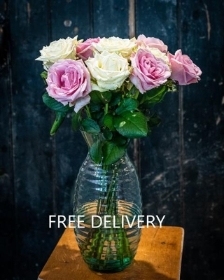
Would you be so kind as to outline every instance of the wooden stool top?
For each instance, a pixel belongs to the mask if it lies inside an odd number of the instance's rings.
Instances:
[[[74,229],[70,228],[66,229],[38,277],[38,280],[117,280],[133,280],[137,279],[142,280],[152,280],[156,279],[163,280],[176,280],[180,279],[181,263],[183,246],[184,234],[184,228],[165,226],[161,228],[157,227],[155,228],[151,227],[142,229],[142,234],[138,249],[133,263],[122,272],[112,273],[102,273],[91,271],[81,257],[74,233]]]

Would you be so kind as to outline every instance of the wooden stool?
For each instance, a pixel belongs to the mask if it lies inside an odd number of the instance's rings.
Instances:
[[[102,273],[91,271],[85,263],[82,258],[78,248],[74,233],[74,229],[70,228],[66,229],[59,241],[41,272],[37,280],[104,280],[102,279],[111,280],[133,280],[137,279],[142,280],[153,280],[157,279],[162,280],[176,280],[180,279],[181,263],[183,246],[184,232],[183,228],[177,227],[171,227],[165,226],[161,228],[157,227],[155,228],[151,227],[142,229],[142,234],[138,249],[133,263],[122,272],[112,273]]]

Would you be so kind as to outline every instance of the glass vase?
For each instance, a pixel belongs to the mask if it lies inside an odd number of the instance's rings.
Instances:
[[[141,230],[138,223],[138,216],[142,214],[142,208],[140,188],[137,174],[134,166],[126,153],[122,158],[115,163],[107,166],[102,166],[102,164],[97,164],[92,161],[88,153],[79,171],[75,184],[74,201],[75,231],[76,239],[82,256],[84,260],[92,270],[104,272],[114,272],[121,271],[131,263],[136,253],[140,238]],[[94,135],[82,133],[89,147],[102,135]]]

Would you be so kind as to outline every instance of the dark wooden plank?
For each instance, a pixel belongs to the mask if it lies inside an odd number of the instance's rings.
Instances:
[[[58,0],[52,2],[51,5],[52,40],[56,40],[60,38],[73,37],[77,35],[79,39],[86,39],[91,37],[92,21],[91,23],[92,17],[92,8],[91,1],[85,1],[85,5],[84,3],[80,5],[80,1],[69,1],[71,0],[65,1]]]
[[[105,1],[101,0],[93,1],[93,33],[94,37],[109,37],[114,36],[116,37],[127,38],[129,37],[128,16],[129,0],[111,0]]]
[[[159,127],[154,128],[150,136],[141,140],[141,179],[143,199],[143,206],[144,214],[159,214],[166,215],[164,222],[169,225],[176,225],[180,224],[181,216],[180,211],[181,207],[180,198],[179,175],[179,133],[178,112],[179,92],[168,93],[163,102],[156,106],[155,110],[161,118],[162,122]],[[170,52],[173,53],[178,47],[177,13],[176,15],[177,8],[176,1],[169,2],[165,1],[159,3],[155,1],[136,1],[136,36],[143,34],[147,37],[155,37],[161,39],[167,45]]]
[[[8,12],[5,1],[0,1],[0,74],[0,96],[1,94],[0,103],[0,220],[1,224],[0,237],[0,243],[2,259],[1,264],[1,275],[2,279],[12,279],[14,267],[13,267],[15,243],[15,235],[14,226],[15,222],[14,207],[14,192],[13,183],[14,179],[13,174],[13,147],[11,131],[12,119],[11,110],[12,110],[10,78],[10,65],[9,38],[10,34],[8,16]]]
[[[224,68],[223,70],[224,31],[222,26],[223,20],[224,7],[223,2],[201,1],[182,1],[181,9],[182,13],[181,23],[182,31],[182,48],[201,68],[203,72],[200,83],[184,88],[183,98],[184,114],[184,160],[183,164],[184,178],[185,208],[185,228],[186,232],[185,251],[183,262],[183,274],[186,279],[223,279],[222,260],[222,252],[224,245],[223,235],[224,227],[224,223],[222,218],[224,203],[224,144],[223,140],[224,130],[224,122],[223,115],[224,111],[223,102],[223,94],[224,90],[223,81]]]
[[[46,251],[50,252],[54,244],[53,232],[48,229],[48,214],[53,214],[52,203],[52,146],[48,131],[50,115],[43,104],[41,96],[43,88],[42,80],[39,75],[42,70],[41,63],[36,62],[35,59],[39,55],[39,51],[48,39],[48,16],[47,1],[42,1],[41,4],[36,1],[10,1],[9,11],[10,13],[10,25],[11,35],[10,42],[11,46],[12,96],[12,134],[14,161],[15,214],[16,218],[16,222],[14,226],[17,244],[14,249],[15,263],[15,278],[24,279],[35,279],[39,267],[44,263],[45,259],[42,253],[44,247]],[[51,234],[52,238],[48,238]]]

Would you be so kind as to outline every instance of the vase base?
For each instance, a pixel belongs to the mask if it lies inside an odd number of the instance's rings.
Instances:
[[[99,272],[108,273],[113,273],[122,271],[132,263],[132,259],[130,258],[124,258],[122,261],[122,262],[119,260],[109,260],[105,261],[101,260],[100,262],[97,260],[93,258],[87,258],[89,259],[84,259],[84,260],[88,265],[91,270]]]

